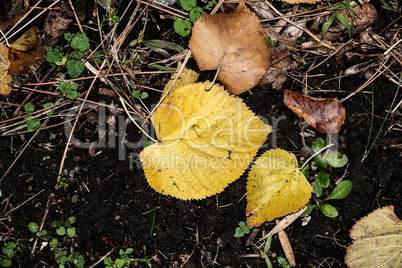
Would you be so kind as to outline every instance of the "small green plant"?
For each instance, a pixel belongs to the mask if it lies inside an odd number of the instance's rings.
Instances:
[[[291,268],[291,265],[287,262],[286,258],[279,256],[278,256],[277,260],[279,265],[284,268]]]
[[[37,130],[41,127],[41,123],[40,122],[37,118],[33,118],[32,115],[31,115],[24,117],[27,128],[28,133],[29,132],[32,132]],[[33,104],[31,103],[27,103],[24,107],[25,112],[28,114],[29,114],[35,111],[35,108]]]
[[[69,255],[66,250],[61,250],[59,247],[59,242],[58,238],[54,238],[47,236],[48,232],[45,230],[39,231],[39,226],[36,222],[32,222],[28,224],[28,228],[35,236],[28,241],[32,242],[36,237],[43,239],[45,241],[49,241],[49,245],[55,253],[55,259],[60,268],[69,267],[72,266],[67,264],[76,265],[74,266],[80,268],[84,267],[84,257],[78,252],[72,251]],[[76,217],[72,216],[73,217],[68,218],[64,223],[60,221],[52,221],[51,226],[55,228],[56,234],[65,238],[67,236],[72,239],[76,234],[76,230],[75,227],[70,226],[76,222]],[[65,239],[62,240],[66,241]]]
[[[63,268],[66,267],[66,264],[73,264],[76,266],[74,267],[83,268],[85,263],[83,256],[78,252],[74,252],[74,251],[69,255],[68,256],[68,252],[64,250],[62,250],[55,253],[55,259],[57,263],[58,265],[59,263],[59,268]]]
[[[141,259],[132,258],[128,256],[133,253],[134,249],[132,248],[127,248],[126,250],[120,249],[119,252],[120,258],[117,258],[114,262],[111,257],[105,257],[104,260],[105,268],[122,268],[120,267],[128,268],[132,262],[141,262],[145,263],[150,267],[152,267],[151,262],[151,258],[149,258],[146,254],[146,250],[145,245],[143,248],[145,257]]]
[[[325,170],[329,164],[333,167],[342,167],[346,165],[348,161],[347,156],[337,151],[335,151],[326,155],[324,159],[320,153],[316,156],[311,164],[311,171],[319,171],[315,175],[316,180],[312,184],[313,192],[316,198],[316,204],[307,204],[307,210],[300,216],[303,217],[309,215],[312,211],[312,210],[318,206],[324,215],[331,218],[339,216],[336,208],[331,205],[323,203],[326,201],[333,199],[343,199],[351,192],[352,186],[352,182],[347,180],[340,182],[328,197],[322,200],[317,198],[321,197],[323,190],[329,187],[330,183],[330,179],[329,175]],[[323,139],[319,137],[314,140],[311,147],[314,152],[318,152],[324,149],[325,143]],[[309,176],[309,165],[307,164],[302,170],[302,172],[306,178]]]
[[[253,229],[253,226],[247,226],[247,224],[243,221],[241,221],[237,224],[240,226],[236,228],[234,236],[235,237],[239,238],[242,237],[247,234],[250,234],[251,229]]]
[[[30,222],[28,225],[28,229],[37,237],[43,237],[46,242],[47,240],[47,238],[45,236],[47,235],[47,231],[45,230],[39,231],[39,225],[35,222]],[[35,239],[33,238],[32,237],[29,241],[31,242]]]
[[[180,0],[180,4],[183,9],[188,12],[189,12],[189,20],[178,18],[174,21],[174,26],[175,32],[184,37],[190,34],[192,27],[192,26],[195,22],[204,12],[202,8],[197,6],[197,1],[195,0]],[[209,10],[215,5],[215,2],[211,1],[209,1],[207,5],[203,8]]]
[[[64,81],[60,81],[58,84],[58,89],[59,87],[60,92],[65,93],[68,98],[73,100],[77,99],[79,94],[78,94],[77,90],[78,88],[78,84],[73,83]]]
[[[143,100],[149,97],[149,94],[148,93],[144,91],[142,92],[138,90],[137,90],[133,92],[132,95],[133,97],[137,99],[141,99]]]
[[[79,33],[73,36],[71,33],[65,33],[64,37],[67,41],[71,41],[70,45],[73,50],[67,55],[63,55],[63,50],[60,46],[56,46],[53,48],[49,47],[45,47],[47,53],[46,60],[52,67],[66,65],[67,73],[73,78],[77,78],[82,75],[85,70],[85,65],[81,60],[89,47],[89,39],[85,33]]]
[[[76,222],[76,217],[73,216],[64,222],[64,224],[60,221],[53,221],[50,225],[54,228],[56,228],[56,232],[59,236],[63,236],[66,234],[71,238],[75,236],[76,232],[76,228],[71,226],[73,224]]]
[[[14,241],[9,241],[4,243],[4,247],[2,247],[2,254],[4,254],[4,256],[0,257],[0,266],[3,267],[11,267],[12,265],[12,258],[19,253],[21,253],[24,251],[17,240]]]

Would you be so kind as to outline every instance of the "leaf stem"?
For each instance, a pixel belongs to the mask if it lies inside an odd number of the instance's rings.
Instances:
[[[216,80],[218,75],[221,68],[220,64],[216,72],[215,76],[213,80],[209,86],[204,89],[207,91],[209,91],[212,87],[214,84]]]
[[[134,124],[151,140],[155,143],[158,143],[158,141],[153,138],[145,131],[144,131],[132,117],[129,112],[125,104],[125,102],[122,96],[120,96],[119,99],[122,104],[123,107],[125,111]]]

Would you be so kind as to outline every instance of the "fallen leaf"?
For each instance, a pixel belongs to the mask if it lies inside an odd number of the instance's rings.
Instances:
[[[211,84],[208,82],[191,84],[179,88],[168,94],[151,118],[157,137],[159,141],[147,147],[139,154],[147,180],[151,187],[159,193],[176,197],[182,199],[202,199],[220,192],[227,186],[241,176],[272,129],[252,113],[241,100],[231,95],[220,86],[214,85],[208,92],[204,89]]]
[[[244,2],[240,2],[238,8],[232,13],[210,15],[206,14],[202,15],[194,24],[192,36],[189,42],[189,46],[192,52],[200,70],[214,70],[220,68],[217,78],[232,94],[239,94],[245,92],[255,86],[262,77],[268,67],[270,54],[265,34],[257,16],[247,8]]]
[[[274,63],[267,71],[264,75],[260,82],[258,83],[259,85],[272,84],[272,88],[277,90],[281,89],[286,80],[286,72],[292,68],[292,62],[289,56],[289,52],[281,47],[273,47],[271,50],[271,62]]]
[[[250,171],[247,184],[247,208],[246,210],[247,222],[249,226],[259,226],[266,221],[270,221],[274,219],[297,211],[305,205],[311,197],[312,187],[298,168],[296,157],[292,154],[280,149],[274,149],[266,152],[256,160]]]
[[[8,84],[12,82],[12,76],[8,74],[8,71],[10,63],[8,57],[8,48],[2,43],[0,43],[0,95],[7,95],[11,92],[11,88]]]
[[[303,95],[293,91],[285,90],[284,95],[284,104],[301,118],[305,120],[308,124],[322,134],[330,134],[339,132],[345,120],[345,110],[340,101],[335,98],[330,99],[318,98]]]
[[[351,268],[360,268],[375,267],[394,268],[402,266],[402,221],[395,215],[393,206],[387,206],[389,207],[380,208],[369,214],[357,222],[352,228],[350,232],[350,236],[354,243],[347,248],[347,253],[345,257],[345,263]]]
[[[67,30],[72,25],[73,21],[74,15],[70,8],[66,3],[62,1],[57,4],[49,13],[46,18],[43,29],[45,34],[44,42],[46,46],[52,47],[59,43],[62,38],[63,38],[64,34]]]
[[[40,37],[37,32],[37,27],[33,26],[11,45],[9,52],[10,67],[8,73],[12,75],[24,75],[30,71],[30,66],[36,62],[37,60],[38,64],[42,63],[45,57],[45,51]]]
[[[354,24],[353,20],[348,10],[346,9],[341,10],[340,12],[346,19],[351,27],[351,30],[352,34],[356,34],[364,31],[369,27],[370,27],[376,23],[378,19],[378,14],[375,8],[372,4],[368,3],[364,3],[364,4],[353,7],[353,9],[360,17],[356,16],[355,20],[356,24]]]

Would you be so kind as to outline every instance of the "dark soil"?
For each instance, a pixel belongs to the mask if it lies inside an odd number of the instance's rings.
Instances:
[[[132,258],[139,258],[129,267],[148,267],[142,260],[145,256],[151,258],[152,267],[267,267],[256,246],[246,246],[247,237],[235,238],[234,234],[239,222],[246,220],[245,175],[227,187],[222,193],[204,200],[184,201],[159,194],[149,187],[138,160],[142,147],[132,148],[119,145],[123,135],[117,127],[125,128],[125,114],[115,115],[116,125],[107,125],[100,109],[95,108],[86,112],[79,120],[74,136],[83,143],[104,142],[95,149],[95,155],[91,156],[89,150],[71,144],[64,165],[68,185],[62,188],[56,179],[67,140],[64,124],[65,117],[52,117],[46,126],[55,126],[42,130],[31,142],[13,166],[13,162],[34,134],[30,133],[3,135],[0,139],[0,176],[12,167],[0,184],[0,191],[2,215],[0,229],[3,241],[18,239],[24,251],[13,258],[13,267],[57,267],[54,252],[47,246],[40,250],[41,238],[33,255],[31,251],[35,241],[28,240],[33,236],[26,225],[31,222],[43,223],[50,237],[58,236],[50,225],[54,221],[66,221],[71,215],[76,217],[76,236],[71,239],[59,239],[61,247],[69,252],[76,251],[84,256],[86,268],[94,264],[114,248],[109,256],[113,259],[119,257],[119,249],[134,248]],[[328,168],[332,185],[322,193],[327,196],[335,186],[335,181],[341,178],[353,181],[353,190],[346,199],[327,201],[339,211],[339,217],[329,219],[319,211],[313,211],[311,221],[304,227],[300,218],[286,229],[299,267],[346,267],[344,260],[347,246],[351,244],[348,232],[356,221],[379,207],[395,205],[400,214],[402,195],[401,108],[387,119],[378,140],[365,161],[361,162],[369,136],[373,104],[374,118],[371,141],[378,132],[397,91],[397,85],[381,75],[373,84],[374,105],[371,100],[371,87],[343,102],[347,116],[339,135],[331,138],[338,143],[338,149],[348,156],[349,164],[343,168]],[[300,159],[303,145],[299,118],[283,104],[283,91],[272,90],[270,86],[255,88],[239,96],[255,114],[271,119],[271,124],[281,117],[266,143],[269,148],[277,147],[293,152]],[[345,68],[336,66],[335,59],[332,58],[308,75],[323,74],[308,79],[314,97],[343,99],[366,81],[361,74],[336,79]],[[157,29],[153,20],[149,21],[144,39],[162,39],[162,34],[171,28],[173,20],[160,20],[160,13],[151,8],[148,15],[155,19],[162,30]],[[13,114],[18,104],[24,100],[29,92],[21,90],[1,99],[1,121]],[[379,20],[373,30],[378,33],[397,17],[395,13],[382,9],[379,1],[373,1],[379,13]],[[279,267],[275,256],[284,256],[278,237],[274,236],[269,254],[274,267]],[[300,63],[292,73],[303,74],[316,59],[318,63],[326,57],[306,57],[304,65]],[[161,89],[170,75],[158,75],[150,78],[145,85]],[[95,89],[88,99],[108,104],[119,103],[118,99],[101,95]],[[139,141],[139,131],[130,122],[126,130],[126,139],[133,143]],[[301,92],[304,86],[289,77],[282,88]],[[83,25],[92,19],[93,0],[80,7],[86,15]],[[260,246],[257,240],[274,227],[273,221],[261,226],[254,242]],[[148,107],[159,100],[160,92],[147,91],[151,96],[144,101]],[[99,38],[98,33],[87,31],[94,49]],[[38,103],[46,96],[35,92],[28,102]],[[307,146],[318,136],[329,138],[309,128],[316,137],[304,137]],[[38,71],[42,77],[50,67],[46,61]],[[128,41],[136,38],[141,28],[133,30]],[[214,72],[204,72],[200,80],[213,77]],[[395,73],[401,73],[401,66],[393,65],[390,69]],[[101,128],[108,130],[108,136],[99,138]],[[172,38],[183,44],[188,41],[172,34]],[[89,82],[83,82],[81,92],[89,88]],[[75,24],[68,31],[72,33],[79,32]],[[189,67],[197,70],[194,60],[190,60]],[[106,117],[114,115],[112,110],[105,109]],[[99,81],[94,88],[108,87]],[[43,20],[39,19],[35,22],[41,30]],[[314,182],[314,171],[308,180]],[[55,111],[61,115],[69,111]],[[97,267],[105,267],[102,261]],[[402,27],[395,24],[394,29]],[[396,103],[400,101],[400,93]]]

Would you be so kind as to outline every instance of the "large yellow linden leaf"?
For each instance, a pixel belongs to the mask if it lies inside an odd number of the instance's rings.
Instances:
[[[8,59],[8,48],[2,43],[0,43],[0,95],[7,95],[11,92],[11,88],[8,84],[12,82],[12,76],[8,74],[10,63]]]
[[[274,219],[297,211],[305,205],[311,197],[312,187],[298,168],[296,157],[292,154],[280,149],[274,149],[266,152],[256,160],[250,171],[247,184],[247,211],[246,209],[247,222],[249,226],[259,226],[266,221],[270,221]]]
[[[360,220],[352,227],[350,235],[353,240],[353,244],[348,247],[345,262],[350,268],[375,268],[379,267],[384,268],[391,268],[402,267],[402,222],[394,213],[394,206],[389,206],[376,210]]]
[[[189,46],[200,70],[209,70],[220,69],[217,78],[232,94],[239,94],[248,90],[255,86],[265,73],[269,65],[270,53],[265,33],[257,16],[247,8],[244,2],[240,2],[238,7],[233,13],[217,14],[204,14],[196,21],[192,30],[193,33],[189,42]]]
[[[160,193],[173,196],[182,199],[202,199],[220,192],[227,186],[241,176],[272,129],[252,113],[240,99],[230,95],[221,86],[215,85],[208,91],[204,89],[211,84],[207,82],[190,84],[177,89],[169,94],[155,112],[151,119],[159,142],[145,148],[140,155],[146,177],[151,187]]]

